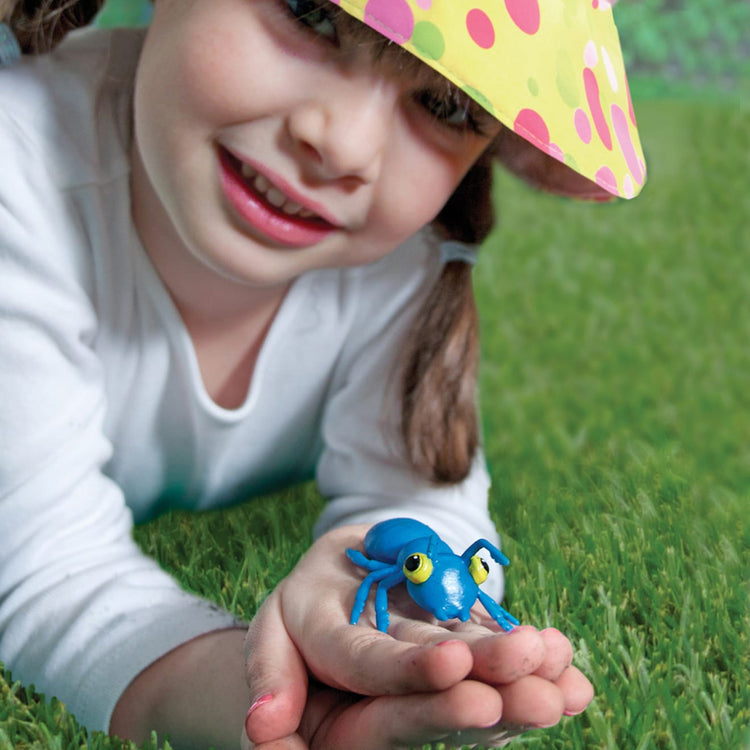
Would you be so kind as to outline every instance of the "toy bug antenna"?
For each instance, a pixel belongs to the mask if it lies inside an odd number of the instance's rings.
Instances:
[[[461,557],[467,564],[474,555],[479,551],[483,549],[487,550],[498,564],[505,566],[510,564],[509,559],[497,547],[487,540],[482,538],[476,541],[463,553]]]

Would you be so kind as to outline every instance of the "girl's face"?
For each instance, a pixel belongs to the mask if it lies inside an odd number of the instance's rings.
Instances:
[[[315,268],[359,265],[379,259],[434,218],[467,170],[500,128],[494,119],[463,106],[434,73],[399,70],[383,55],[373,60],[372,46],[353,41],[344,28],[354,22],[336,15],[335,6],[318,0],[158,0],[139,68],[135,96],[134,205],[149,207],[134,214],[151,255],[166,244],[184,249],[205,269],[245,284],[265,287],[285,284],[303,272]]]

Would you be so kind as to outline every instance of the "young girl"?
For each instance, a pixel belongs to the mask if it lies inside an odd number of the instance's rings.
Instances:
[[[231,747],[391,748],[428,743],[497,745],[519,728],[549,726],[584,709],[593,696],[589,682],[572,664],[571,644],[557,631],[522,627],[503,635],[478,612],[473,623],[437,625],[394,594],[389,634],[347,621],[361,573],[343,557],[374,522],[399,515],[421,518],[459,551],[480,536],[498,541],[486,508],[488,481],[479,449],[475,408],[476,322],[471,286],[471,250],[491,229],[490,175],[496,158],[535,184],[558,192],[592,198],[636,194],[645,175],[608,2],[398,0],[157,0],[148,33],[126,30],[65,33],[92,20],[100,1],[0,3],[25,56],[0,71],[0,606],[0,657],[18,678],[62,699],[87,726],[141,740],[153,729],[169,733],[176,747]],[[171,508],[213,509],[313,476],[328,499],[311,550],[266,601],[248,630],[225,612],[186,593],[135,547],[131,525]],[[496,576],[489,588],[500,599],[503,584]]]

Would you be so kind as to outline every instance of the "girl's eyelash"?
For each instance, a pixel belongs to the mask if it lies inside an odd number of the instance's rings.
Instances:
[[[333,16],[325,6],[327,3],[316,0],[280,0],[294,20],[319,37],[334,44],[338,45],[338,36],[336,24]]]
[[[429,90],[423,90],[416,95],[417,103],[439,123],[449,129],[461,132],[469,131],[484,136],[486,129],[483,116],[483,111],[477,112],[478,107],[467,97],[453,90],[440,92]]]

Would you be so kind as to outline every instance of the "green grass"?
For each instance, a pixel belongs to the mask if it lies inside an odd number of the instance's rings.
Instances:
[[[750,747],[748,568],[750,487],[750,250],[747,166],[750,149],[750,112],[729,104],[649,100],[638,109],[651,175],[643,196],[632,203],[583,206],[532,193],[503,175],[497,184],[500,226],[483,250],[476,274],[483,330],[482,407],[493,487],[491,506],[513,564],[508,573],[508,607],[529,623],[560,626],[575,642],[578,663],[594,681],[597,697],[586,713],[551,730],[528,734],[516,744],[540,749],[737,750]],[[199,516],[171,515],[136,531],[139,541],[188,587],[247,617],[304,550],[321,499],[307,486],[230,511]],[[41,701],[6,675],[0,683],[0,748],[116,748],[122,745],[96,735],[88,739],[57,701]]]
[[[485,358],[482,379],[487,451],[494,480],[493,507],[514,566],[509,576],[511,610],[535,622],[561,624],[579,646],[579,661],[596,684],[597,700],[584,718],[525,742],[544,748],[740,748],[749,738],[747,563],[750,486],[750,392],[746,386],[750,360],[750,238],[745,217],[750,214],[746,173],[750,117],[735,106],[709,108],[683,102],[653,102],[638,109],[652,178],[640,200],[615,206],[573,206],[553,198],[531,199],[504,179],[499,186],[503,222],[479,264]]]

